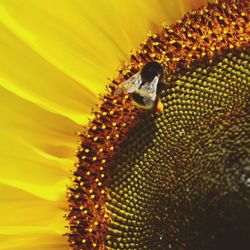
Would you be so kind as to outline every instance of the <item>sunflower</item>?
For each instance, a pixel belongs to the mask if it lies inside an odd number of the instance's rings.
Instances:
[[[141,249],[171,247],[185,248],[195,237],[197,225],[188,221],[196,221],[191,212],[190,200],[198,197],[195,191],[196,179],[189,180],[192,175],[203,178],[205,183],[211,186],[201,169],[189,175],[184,166],[198,165],[211,157],[211,150],[226,151],[225,161],[230,173],[224,181],[219,178],[222,167],[209,179],[221,184],[231,184],[239,178],[242,185],[247,186],[247,173],[238,171],[239,166],[246,169],[248,145],[244,142],[247,138],[247,117],[241,111],[246,104],[247,95],[243,95],[247,73],[245,65],[249,57],[244,51],[239,53],[240,48],[245,47],[246,37],[242,27],[247,16],[243,9],[233,26],[237,32],[241,33],[239,41],[235,41],[232,30],[223,30],[227,36],[232,35],[231,43],[225,45],[230,51],[215,54],[221,58],[211,61],[220,44],[211,49],[208,62],[204,62],[197,72],[174,72],[179,59],[169,66],[174,77],[168,79],[170,88],[163,91],[162,96],[164,108],[168,107],[171,113],[165,113],[155,122],[155,115],[142,113],[131,105],[129,96],[110,99],[109,94],[103,97],[100,106],[101,112],[93,112],[93,122],[87,124],[91,109],[99,102],[97,94],[105,92],[106,78],[113,78],[116,74],[116,66],[128,58],[129,50],[137,48],[148,30],[158,34],[161,30],[160,24],[164,20],[171,24],[188,10],[195,9],[206,2],[178,1],[92,1],[90,5],[87,1],[3,1],[0,6],[1,30],[1,107],[2,111],[1,128],[1,249],[68,249],[67,237],[61,237],[67,232],[72,249],[90,249],[108,247],[112,249]],[[174,155],[163,154],[168,157],[170,176],[161,173],[163,162],[153,171],[151,179],[144,175],[150,174],[149,167],[162,152],[157,140],[162,137],[171,138],[173,142],[167,150],[176,150]],[[227,72],[229,85],[208,84],[221,73],[217,68],[227,71],[230,61],[240,73],[239,77],[243,83],[240,89],[229,79],[238,73]],[[133,63],[122,66],[119,77],[110,86],[112,92],[117,84],[133,74],[144,61],[139,54],[133,53]],[[210,116],[195,127],[193,114],[208,116],[206,109],[213,111],[214,102],[201,104],[205,100],[214,96],[219,115]],[[113,145],[108,143],[101,147],[102,139],[111,140],[110,135],[99,131],[109,131],[110,127],[121,132],[113,134],[117,143]],[[229,110],[231,103],[217,107],[229,95],[229,100],[235,99],[235,113],[230,115],[220,110]],[[115,166],[110,173],[103,172],[107,160],[113,158],[113,150],[119,156],[110,165]],[[78,136],[74,131],[80,131],[81,140],[77,155],[80,160],[73,169],[74,152],[77,147]],[[207,85],[194,89],[191,84],[198,78],[209,78]],[[66,184],[70,186],[68,195],[69,209],[67,214],[71,232],[66,228],[68,224],[63,217],[68,206],[65,197]],[[185,67],[198,60],[196,56],[208,51],[198,51],[196,55],[186,54],[190,60],[181,63]],[[230,8],[225,10],[234,18],[238,9],[234,1],[228,1]],[[168,35],[174,54],[180,43],[172,38],[171,29],[167,28]],[[184,104],[188,107],[181,112],[177,94],[189,96]],[[147,41],[162,50],[156,35],[149,34]],[[111,108],[115,105],[129,115],[125,121]],[[152,194],[160,190],[153,180],[156,176],[163,191],[156,200]],[[230,130],[238,140],[237,149],[229,147],[232,143]],[[215,140],[224,140],[223,149],[211,146]],[[191,96],[204,97],[195,99],[200,105],[192,111],[193,100]],[[181,135],[188,134],[184,129],[189,129],[193,144]],[[140,147],[144,132],[148,131],[148,140]],[[211,191],[230,192],[217,185]],[[222,15],[217,18],[222,24],[229,20]],[[96,144],[99,153],[109,157],[96,158]],[[173,164],[179,166],[179,174],[174,173]],[[230,96],[226,87],[231,88],[236,95]],[[179,137],[173,136],[177,132],[172,124],[177,124]],[[83,192],[88,192],[88,200],[81,196]],[[173,143],[176,139],[183,140],[183,144]],[[153,223],[145,222],[142,217],[149,218]],[[88,125],[88,130],[83,132],[82,125]],[[84,170],[82,161],[90,165]],[[186,213],[176,213],[180,209],[186,209]],[[166,206],[167,202],[174,203],[174,207]],[[211,171],[208,163],[205,175]],[[185,182],[178,182],[175,178],[183,178]],[[173,220],[165,216],[172,212]],[[208,190],[198,183],[204,193]],[[186,226],[194,233],[188,235]],[[69,178],[72,169],[73,185]],[[185,227],[181,228],[181,221],[185,221]],[[145,122],[137,127],[140,119]],[[209,233],[209,241],[215,236]],[[171,235],[170,242],[164,237]],[[245,192],[240,195],[246,200]],[[211,201],[220,198],[212,196]],[[177,120],[178,116],[187,118]],[[162,215],[165,208],[170,209]],[[215,163],[217,155],[213,153]],[[107,193],[107,184],[111,189]],[[202,213],[203,206],[197,212]],[[172,227],[166,228],[167,222]],[[186,150],[193,147],[195,151]],[[184,85],[187,91],[182,92]],[[182,127],[187,123],[190,127]],[[186,195],[190,192],[196,195]],[[142,154],[146,162],[141,159]]]

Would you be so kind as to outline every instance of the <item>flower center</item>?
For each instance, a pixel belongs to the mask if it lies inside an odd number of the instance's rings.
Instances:
[[[248,51],[241,53],[229,53],[222,58],[218,58],[211,63],[205,62],[187,71],[177,74],[162,93],[161,98],[164,105],[164,111],[161,115],[149,113],[145,114],[140,124],[132,130],[127,139],[121,146],[121,151],[111,169],[112,180],[109,185],[109,196],[106,206],[112,218],[106,239],[107,246],[113,249],[235,249],[249,241],[250,201],[249,197],[250,187],[250,136],[249,83],[248,79],[250,71],[249,63],[250,55]],[[227,241],[228,237],[235,242],[233,246],[231,240]]]
[[[109,87],[109,92],[104,97],[99,111],[94,112],[95,116],[86,133],[80,134],[81,140],[77,155],[78,159],[74,176],[74,182],[68,193],[69,209],[67,216],[70,228],[69,239],[72,249],[139,249],[231,249],[234,236],[240,235],[235,242],[239,245],[250,238],[249,231],[249,161],[250,136],[249,125],[249,87],[249,0],[222,0],[185,16],[183,20],[170,27],[165,26],[163,32],[158,35],[149,35],[147,41],[143,43],[135,54],[131,55],[131,62],[122,67],[119,75]],[[153,110],[145,111],[137,108],[132,104],[130,95],[113,95],[117,86],[137,73],[143,65],[153,60],[164,67],[164,85],[159,94],[164,107],[162,114],[155,114]]]

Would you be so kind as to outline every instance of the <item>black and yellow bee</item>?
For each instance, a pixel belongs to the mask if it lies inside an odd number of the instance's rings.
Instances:
[[[158,112],[163,112],[163,106],[160,100],[159,95],[161,89],[164,84],[164,67],[159,63],[155,61],[152,61],[145,64],[140,71],[124,82],[118,86],[119,87],[115,90],[115,94],[127,93],[131,93],[131,96],[134,103],[137,106],[144,109],[154,109]]]

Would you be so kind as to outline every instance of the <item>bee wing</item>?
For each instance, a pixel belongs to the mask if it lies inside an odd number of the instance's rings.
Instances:
[[[140,89],[139,94],[144,97],[143,99],[146,105],[147,104],[152,103],[156,100],[157,94],[157,87],[159,82],[159,78],[160,78],[157,74],[151,82],[147,82],[142,85]]]
[[[114,93],[116,95],[118,95],[122,93],[130,93],[134,92],[139,88],[142,83],[142,81],[141,77],[140,72],[138,72],[130,78],[128,79],[124,82],[119,85],[116,89]]]

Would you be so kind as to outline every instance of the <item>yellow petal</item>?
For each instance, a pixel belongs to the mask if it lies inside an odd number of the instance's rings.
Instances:
[[[76,137],[73,132],[78,126],[65,118],[52,114],[47,111],[43,110],[35,105],[16,96],[1,88],[0,89],[0,95],[1,101],[0,112],[5,116],[0,122],[0,138],[1,136],[0,152],[1,156],[0,161],[0,183],[11,185],[30,192],[41,197],[52,200],[56,200],[58,196],[63,194],[65,185],[66,184],[68,171],[73,164],[72,157],[76,140]],[[57,150],[58,146],[61,150]]]
[[[18,228],[19,233],[14,235],[16,236],[14,238],[13,235],[14,234],[4,235],[4,239],[1,242],[1,250],[35,250],[33,249],[42,250],[44,249],[49,250],[68,250],[66,239],[59,234],[52,233],[49,231],[43,230],[39,228],[30,228],[29,232],[26,228]],[[7,231],[10,228],[6,228]]]
[[[61,236],[64,232],[64,228],[65,222],[63,218],[66,206],[64,196],[68,173],[69,168],[74,164],[68,155],[73,155],[75,137],[73,132],[78,126],[66,119],[57,115],[45,111],[35,105],[15,96],[0,88],[0,98],[1,100],[0,113],[5,115],[5,119],[0,121],[0,135],[1,139],[0,150],[0,197],[1,204],[0,209],[0,223],[1,249],[45,249],[66,249],[65,239]],[[58,154],[49,151],[45,152],[46,145],[60,145],[65,148]]]
[[[45,109],[65,116],[80,123],[86,122],[86,115],[84,121],[84,114],[89,113],[91,105],[93,106],[93,100],[95,95],[88,89],[82,86],[77,82],[63,72],[57,69],[34,51],[26,44],[22,41],[16,38],[15,34],[2,25],[0,23],[0,35],[3,42],[0,48],[1,57],[0,62],[1,71],[0,80],[0,85],[20,96],[37,104],[41,107]]]
[[[61,218],[65,212],[64,210],[63,199],[56,201],[48,201],[35,196],[27,192],[6,185],[0,184],[1,202],[0,212],[1,214],[0,226],[1,244],[1,249],[44,249],[43,247],[47,247],[45,249],[66,249],[66,244],[65,239],[61,236],[64,232],[64,222]]]

